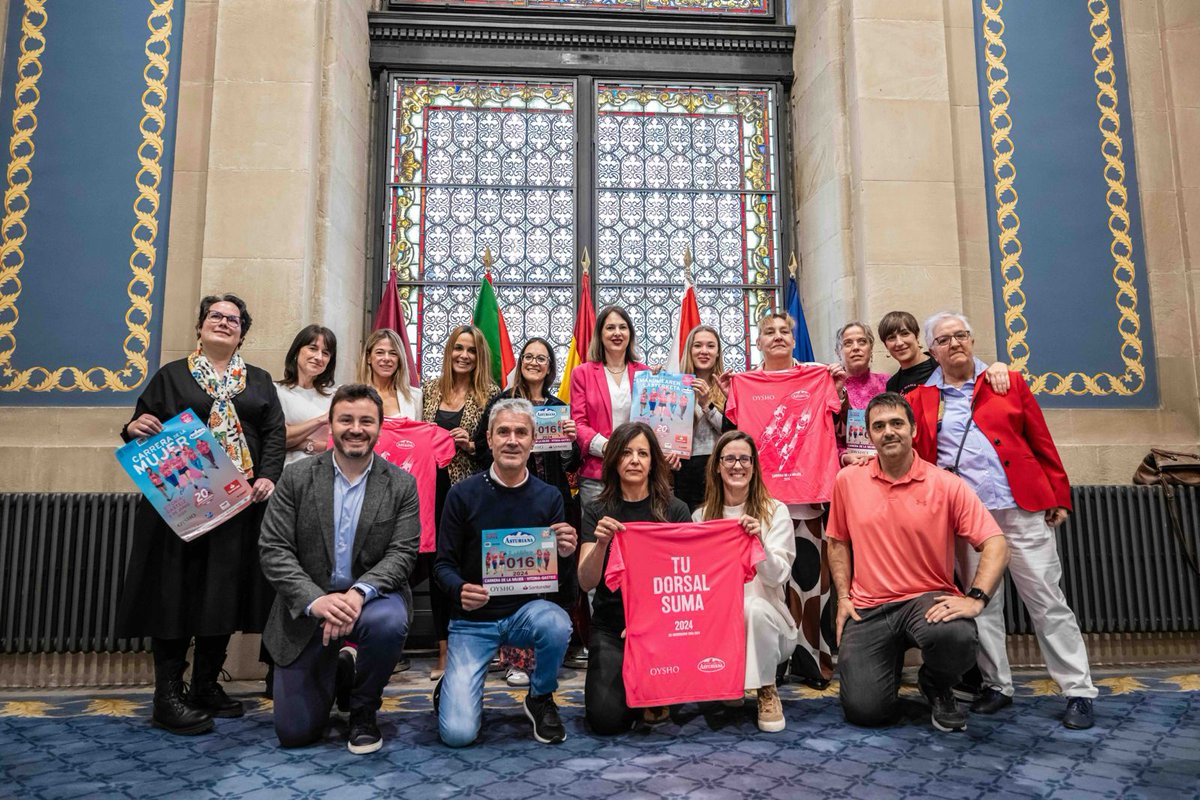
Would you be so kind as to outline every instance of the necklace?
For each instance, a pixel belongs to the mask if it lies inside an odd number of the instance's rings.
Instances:
[[[605,364],[605,369],[611,374],[615,376],[619,376],[620,374],[624,373],[626,368],[624,366],[620,367],[615,370]]]

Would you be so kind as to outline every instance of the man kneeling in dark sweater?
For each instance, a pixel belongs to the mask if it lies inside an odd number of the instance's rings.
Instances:
[[[541,743],[561,743],[566,735],[552,696],[571,633],[571,622],[566,612],[545,596],[521,594],[490,598],[482,580],[482,531],[513,528],[554,529],[560,559],[576,551],[576,530],[564,521],[564,508],[560,491],[531,475],[526,466],[533,443],[533,407],[524,399],[498,400],[491,413],[487,437],[495,461],[487,472],[477,474],[453,486],[446,498],[439,530],[435,577],[452,602],[446,671],[434,692],[441,740],[452,748],[474,743],[481,725],[483,687],[488,665],[502,644],[534,649],[536,663],[523,709],[533,724],[534,737]]]

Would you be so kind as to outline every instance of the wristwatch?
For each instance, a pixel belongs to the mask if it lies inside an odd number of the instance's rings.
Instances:
[[[315,445],[312,439],[307,439],[304,450],[305,454],[309,455],[313,454],[315,449]]]
[[[977,587],[972,587],[966,594],[967,597],[982,601],[985,608],[990,602],[990,596],[981,589]]]
[[[351,587],[354,591],[359,593],[365,600],[367,596],[366,591],[361,587],[356,585]]]

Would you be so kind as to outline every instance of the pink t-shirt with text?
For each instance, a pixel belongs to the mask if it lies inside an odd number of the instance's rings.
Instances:
[[[802,365],[778,372],[750,371],[733,375],[725,410],[726,417],[756,441],[762,466],[764,482],[774,499],[787,504],[822,503],[830,500],[838,467],[838,456],[833,413],[840,409],[840,401],[826,367],[819,365]]]
[[[745,677],[744,584],[754,579],[757,563],[766,558],[759,537],[749,535],[736,520],[716,520],[699,523],[625,523],[625,530],[615,534],[604,579],[610,589],[622,591],[626,624],[623,674],[628,706],[645,707],[742,697]]]
[[[415,479],[420,507],[421,531],[419,551],[425,553],[436,552],[435,504],[436,500],[436,470],[449,464],[455,454],[455,442],[449,432],[434,424],[403,418],[385,418],[375,448],[376,453],[391,463],[412,474]]]

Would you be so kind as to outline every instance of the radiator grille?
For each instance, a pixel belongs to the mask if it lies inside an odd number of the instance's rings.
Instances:
[[[116,607],[131,546],[136,495],[124,494],[0,494],[0,653],[39,653],[140,652],[148,649],[148,640],[115,637]],[[1200,630],[1200,579],[1188,569],[1157,490],[1151,487],[1087,486],[1073,489],[1075,512],[1059,532],[1058,544],[1064,570],[1063,588],[1084,633],[1184,632]],[[1179,491],[1186,532],[1195,546],[1200,543],[1200,488]],[[1033,633],[1027,612],[1006,577],[1006,620],[1009,633]],[[418,588],[414,598],[419,609],[409,645],[430,635],[426,593]]]
[[[117,602],[130,550],[136,494],[10,494],[0,496],[0,650],[6,653],[134,652],[148,649],[148,639],[118,639],[114,633]]]
[[[1111,486],[1074,486],[1072,496],[1075,511],[1058,531],[1058,547],[1064,571],[1062,587],[1084,633],[1175,632],[1200,630],[1200,578],[1188,567],[1177,539],[1173,536],[1167,511],[1157,487]],[[1200,538],[1200,489],[1177,489],[1185,532],[1195,549]],[[1005,577],[1006,621],[1009,633],[1034,633],[1028,614],[1016,594],[1010,577]]]

